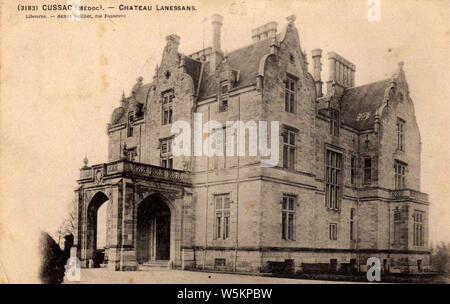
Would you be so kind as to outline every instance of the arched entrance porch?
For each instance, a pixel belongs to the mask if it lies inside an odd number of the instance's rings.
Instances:
[[[106,263],[107,259],[105,253],[107,245],[107,236],[108,232],[107,223],[107,209],[109,198],[102,192],[97,192],[90,201],[87,210],[87,234],[86,259],[88,262],[90,267],[100,267],[100,265]]]
[[[171,222],[172,213],[169,207],[168,201],[161,194],[152,194],[139,203],[137,210],[136,245],[136,259],[138,264],[142,264],[153,261],[169,261],[171,257]]]

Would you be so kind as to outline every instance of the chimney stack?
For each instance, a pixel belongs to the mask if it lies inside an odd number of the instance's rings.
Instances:
[[[354,87],[355,83],[354,84],[356,66],[341,56],[334,52],[328,52],[329,68],[329,79],[327,83],[327,93],[330,94],[332,87],[333,83],[334,83],[341,88],[341,92],[347,88]]]
[[[165,49],[164,56],[168,56],[172,58],[178,58],[178,49],[180,41],[180,37],[178,35],[173,34],[166,36],[166,38],[167,43]]]
[[[255,42],[269,38],[275,38],[276,36],[277,28],[278,24],[275,22],[270,22],[262,26],[256,28],[252,30],[252,38],[253,42]]]
[[[215,14],[212,16],[213,36],[212,47],[212,51],[210,63],[210,67],[212,74],[217,69],[218,65],[222,60],[221,43],[221,29],[223,22],[223,18],[221,15]]]
[[[322,87],[323,81],[322,83],[321,77],[322,65],[321,61],[322,53],[322,49],[315,49],[312,51],[313,67],[313,77],[314,77],[317,96],[319,98],[323,96]]]

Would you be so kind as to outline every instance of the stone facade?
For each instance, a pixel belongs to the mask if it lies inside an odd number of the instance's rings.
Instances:
[[[78,229],[74,240],[77,255],[86,266],[95,265],[95,214],[101,204],[108,201],[107,245],[104,253],[111,268],[118,270],[137,269],[142,250],[157,250],[153,260],[158,260],[158,249],[162,240],[169,243],[170,254],[164,258],[173,267],[258,272],[272,271],[276,264],[284,264],[297,271],[321,266],[336,270],[349,266],[365,270],[366,260],[373,256],[379,257],[386,271],[409,272],[424,271],[429,265],[428,238],[428,196],[420,191],[420,135],[402,64],[390,79],[358,87],[354,86],[355,66],[337,53],[329,53],[330,74],[325,95],[322,91],[321,66],[322,50],[314,50],[312,72],[308,72],[307,56],[302,50],[294,16],[288,17],[284,28],[278,33],[276,22],[269,23],[252,31],[253,44],[226,54],[221,51],[220,36],[222,17],[215,15],[213,19],[213,46],[188,56],[178,53],[180,36],[168,35],[161,63],[156,69],[152,82],[145,85],[140,77],[128,97],[122,96],[121,105],[115,110],[108,125],[109,145],[108,163],[82,167],[78,190]],[[176,156],[167,151],[166,141],[174,138],[171,129],[173,122],[182,120],[193,127],[194,114],[201,116],[203,122],[214,120],[225,125],[227,121],[280,121],[280,154],[278,166],[262,166],[262,156]],[[166,204],[170,212],[170,224],[170,234],[163,238],[157,234],[162,233],[157,222],[155,235],[139,236],[145,212],[139,216],[140,205]],[[329,179],[327,163],[328,150],[339,156],[339,169],[335,183],[338,187],[335,208],[327,204]],[[283,142],[287,129],[295,134],[292,166],[285,166]],[[295,83],[293,109],[286,111],[287,78]],[[216,199],[221,195],[227,198],[228,208],[219,220]],[[292,217],[284,217],[284,197],[293,197]],[[398,162],[404,169],[401,185],[395,180],[394,167]],[[141,247],[139,239],[154,242],[150,247]],[[403,125],[399,150],[399,120]],[[203,140],[209,135],[203,132]]]

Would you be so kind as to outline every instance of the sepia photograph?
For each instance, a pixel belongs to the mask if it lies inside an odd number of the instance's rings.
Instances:
[[[0,3],[0,72],[0,284],[182,284],[170,291],[178,304],[186,300],[213,301],[233,299],[274,300],[280,293],[275,285],[411,283],[416,284],[450,284],[450,157],[449,87],[450,75],[450,2],[446,0],[421,1],[365,0],[223,0],[146,1],[112,0],[16,0]],[[261,286],[212,289],[204,284]],[[189,284],[201,284],[202,288],[192,289]]]

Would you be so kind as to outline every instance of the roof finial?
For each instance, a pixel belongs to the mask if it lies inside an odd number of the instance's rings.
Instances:
[[[87,157],[87,156],[86,154],[83,160],[84,166],[84,168],[87,168],[88,167],[88,163],[89,161]]]
[[[294,23],[296,19],[296,16],[295,15],[291,15],[287,17],[286,16],[286,20],[289,22],[287,23]]]

